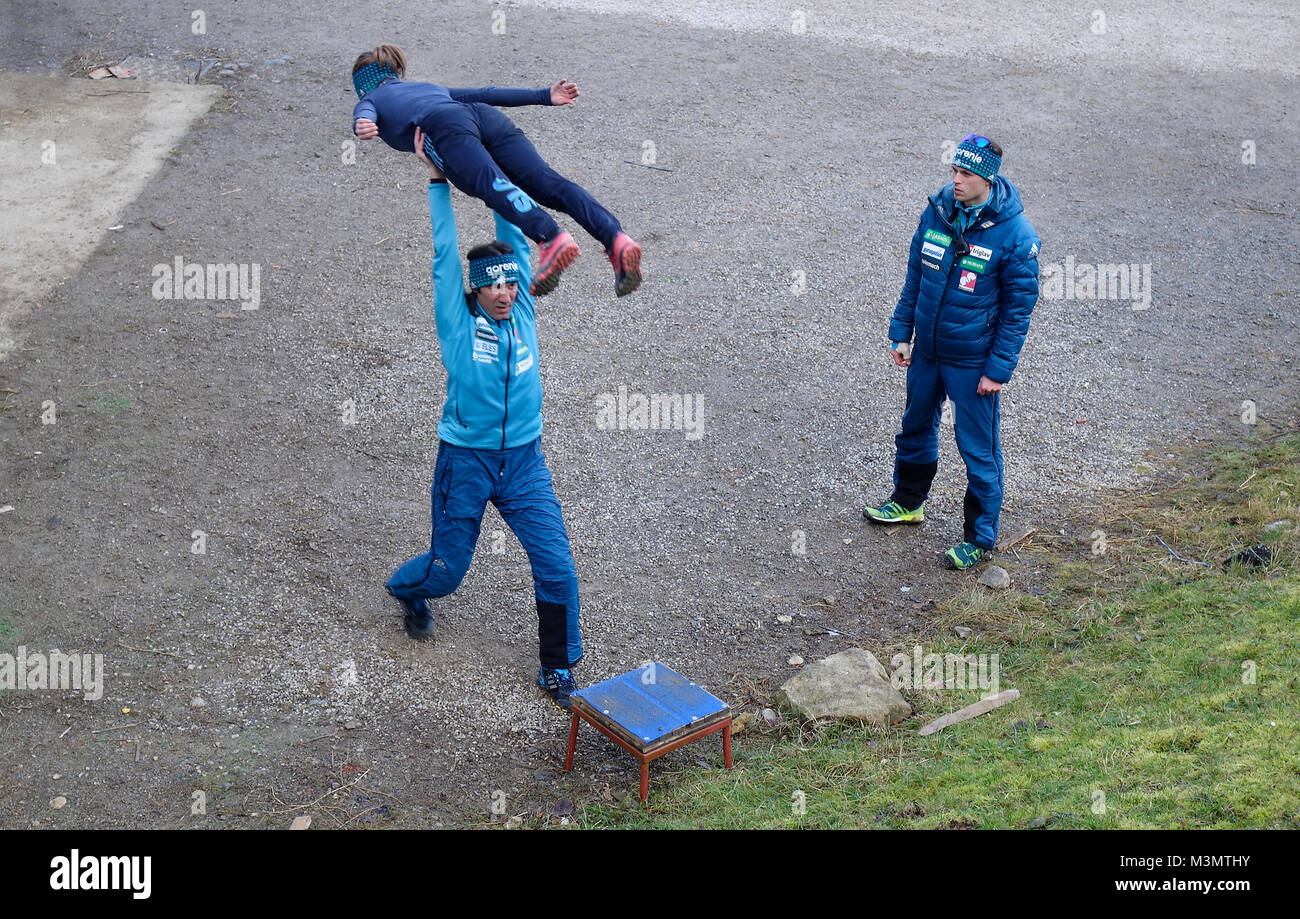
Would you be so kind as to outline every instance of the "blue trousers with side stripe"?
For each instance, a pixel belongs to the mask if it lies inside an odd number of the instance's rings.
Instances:
[[[479,536],[482,516],[490,500],[526,550],[532,568],[538,617],[539,654],[542,667],[565,669],[577,663],[583,654],[579,623],[578,578],[559,502],[538,440],[526,445],[502,450],[471,449],[440,442],[431,491],[432,526],[430,551],[404,562],[387,581],[389,593],[409,599],[445,597],[456,590],[468,570]]]
[[[939,430],[945,396],[953,401],[956,444],[967,468],[968,484],[964,501],[964,541],[989,549],[995,547],[1003,493],[1003,464],[1000,446],[1000,394],[978,395],[977,388],[983,370],[949,365],[930,359],[913,350],[907,377],[907,399],[900,432],[896,437],[895,490],[891,498],[911,510],[926,501],[937,467]]]

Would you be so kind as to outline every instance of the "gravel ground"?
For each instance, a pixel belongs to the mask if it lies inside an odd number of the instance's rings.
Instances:
[[[1296,381],[1295,150],[1295,11],[1283,3],[1191,4],[1113,6],[1106,35],[999,3],[1000,38],[974,60],[935,30],[928,6],[900,14],[885,4],[817,5],[802,36],[748,5],[673,4],[650,16],[635,4],[509,4],[500,36],[482,4],[392,3],[364,15],[306,2],[210,9],[204,37],[169,5],[76,3],[1,15],[0,71],[68,73],[93,50],[161,79],[186,72],[180,61],[220,60],[203,78],[228,90],[45,309],[13,330],[22,347],[0,365],[3,517],[2,646],[103,652],[108,672],[103,700],[13,692],[0,699],[0,826],[287,825],[286,808],[362,776],[320,820],[428,825],[486,819],[495,790],[517,814],[635,784],[630,762],[585,733],[572,779],[558,776],[567,722],[535,689],[535,615],[525,554],[490,510],[477,558],[457,595],[437,602],[438,641],[420,647],[407,640],[381,585],[394,565],[428,546],[428,495],[444,381],[430,314],[428,217],[419,165],[375,144],[342,163],[353,101],[345,70],[361,44],[392,39],[407,48],[412,76],[454,85],[540,85],[575,78],[584,94],[574,109],[511,111],[551,163],[592,189],[646,247],[646,287],[619,301],[594,243],[539,311],[547,421],[543,442],[569,525],[582,582],[587,683],[657,658],[744,707],[769,697],[796,653],[810,660],[858,643],[879,653],[926,626],[925,608],[967,582],[935,567],[939,553],[960,537],[963,471],[947,430],[937,486],[921,531],[868,531],[859,507],[887,494],[904,381],[884,354],[884,337],[923,199],[944,181],[943,146],[974,129],[1004,141],[1005,167],[1043,241],[1042,262],[1150,264],[1151,308],[1113,300],[1043,299],[1003,408],[1007,487],[1004,535],[1031,526],[1087,537],[1087,508],[1157,472],[1171,447],[1239,434],[1243,399],[1266,421],[1293,417]],[[151,298],[152,265],[186,261],[259,263],[261,307]],[[703,438],[676,431],[607,431],[597,425],[595,400],[624,386],[632,393],[698,394],[706,410]],[[491,233],[488,212],[457,195],[462,248]],[[39,423],[45,399],[61,406],[57,426]],[[661,768],[716,754],[687,747]],[[1034,587],[1032,552],[1018,571],[1019,586]],[[208,814],[190,815],[193,791],[208,793]],[[206,555],[190,552],[193,530],[207,533]],[[354,400],[357,424],[341,423],[344,401]],[[659,170],[638,166],[651,142]]]

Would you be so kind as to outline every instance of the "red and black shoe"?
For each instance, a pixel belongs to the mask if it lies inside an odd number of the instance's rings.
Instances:
[[[530,289],[531,295],[540,297],[550,293],[558,286],[560,273],[572,264],[580,254],[580,249],[569,232],[563,231],[539,247],[539,262],[536,275]]]
[[[607,254],[615,273],[615,289],[617,297],[622,297],[638,289],[642,280],[640,266],[642,251],[640,246],[625,233],[620,231],[616,236]]]

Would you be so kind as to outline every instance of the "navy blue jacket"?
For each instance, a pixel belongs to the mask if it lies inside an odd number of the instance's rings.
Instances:
[[[386,79],[362,98],[353,109],[353,130],[358,119],[365,118],[376,123],[381,139],[399,152],[412,152],[414,145],[414,129],[420,124],[428,134],[431,116],[436,116],[438,108],[477,102],[503,107],[552,104],[549,89],[524,89],[489,87],[466,89],[450,89],[431,83],[402,81],[394,76]]]
[[[907,277],[890,323],[889,340],[911,342],[915,333],[914,349],[924,356],[957,366],[981,368],[982,374],[999,383],[1007,383],[1014,372],[1039,293],[1039,238],[1024,215],[1019,193],[1011,183],[997,175],[988,202],[963,236],[971,251],[960,259],[954,256],[958,236],[951,221],[955,200],[951,182],[930,198],[912,240]]]

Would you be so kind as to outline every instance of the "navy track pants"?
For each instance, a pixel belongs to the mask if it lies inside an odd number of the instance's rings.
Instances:
[[[421,126],[426,133],[425,150],[452,184],[470,196],[481,199],[536,243],[546,242],[561,231],[553,218],[542,208],[550,208],[569,215],[608,250],[621,228],[619,221],[579,185],[557,173],[543,160],[525,134],[504,114],[486,103],[470,103],[457,106],[440,106],[437,118]]]
[[[900,432],[896,437],[895,489],[891,499],[911,510],[926,501],[937,469],[939,428],[945,395],[953,401],[956,444],[967,468],[968,484],[964,501],[964,541],[989,549],[995,547],[1003,493],[1003,464],[1000,446],[1000,394],[979,395],[976,390],[983,371],[979,368],[964,368],[941,363],[914,351],[907,375],[907,399]]]
[[[432,528],[430,551],[407,561],[392,574],[386,586],[393,595],[410,599],[443,597],[455,591],[469,568],[488,500],[493,503],[526,550],[532,569],[537,607],[540,662],[546,668],[567,668],[577,663],[583,654],[579,623],[578,581],[569,540],[539,439],[527,445],[500,450],[462,448],[441,441],[431,490]]]

